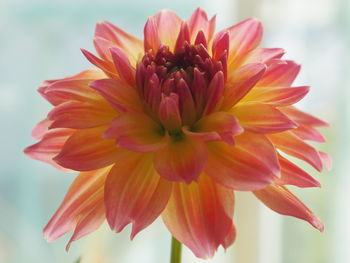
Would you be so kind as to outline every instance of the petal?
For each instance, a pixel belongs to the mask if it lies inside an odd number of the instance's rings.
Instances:
[[[207,165],[204,172],[216,181],[235,190],[247,191],[260,189],[271,183],[274,179],[280,175],[280,167],[275,149],[269,140],[264,136],[247,132],[235,137],[235,146],[230,146],[224,143],[218,142],[213,142],[208,144],[209,153]]]
[[[108,79],[100,79],[90,83],[91,88],[95,90],[110,103],[113,108],[120,112],[133,111],[138,111],[142,109],[142,105],[139,96],[134,88],[126,83],[120,80]]]
[[[252,101],[268,103],[277,106],[288,106],[298,102],[310,91],[310,87],[306,86],[299,86],[301,87],[280,88],[262,87],[251,90],[243,100],[246,101]]]
[[[110,50],[112,55],[113,61],[116,69],[121,79],[127,83],[132,86],[135,86],[135,68],[132,67],[127,56],[126,55],[121,49],[115,47]]]
[[[294,121],[299,124],[300,124],[308,126],[317,126],[322,127],[329,126],[328,123],[325,122],[311,115],[306,113],[299,110],[294,107],[284,107],[279,109],[281,110],[281,111]]]
[[[65,143],[61,152],[53,160],[63,167],[79,171],[87,171],[102,168],[112,164],[125,153],[125,150],[117,148],[115,144],[115,140],[103,138],[103,134],[107,127],[101,127],[86,129],[75,131],[71,137]]]
[[[182,122],[180,114],[179,105],[179,98],[177,94],[173,93],[172,93],[168,96],[163,96],[160,103],[159,110],[159,117],[162,123],[167,130],[172,131],[180,130]]]
[[[116,139],[117,145],[123,148],[138,152],[151,152],[159,150],[167,144],[168,138],[164,131],[163,127],[146,115],[142,113],[126,113],[119,116],[114,120],[104,134],[105,138],[112,138]]]
[[[324,167],[329,171],[332,169],[332,160],[331,156],[327,153],[320,151],[319,152],[319,153],[321,157]]]
[[[213,36],[213,35],[215,28],[215,24],[216,18],[215,16],[210,20],[209,21],[206,13],[203,9],[199,8],[197,8],[188,20],[188,24],[191,38],[191,43],[194,43],[198,33],[202,30],[207,40],[207,42],[211,42],[210,41]]]
[[[224,30],[229,32],[230,38],[230,49],[228,63],[229,67],[235,67],[239,64],[239,60],[250,51],[256,48],[259,44],[261,40],[262,36],[262,27],[261,22],[253,18],[248,19],[243,21],[236,25]]]
[[[286,185],[284,184],[294,185],[300,187],[321,187],[320,183],[316,180],[310,175],[300,168],[280,155],[279,156],[279,161],[281,168],[281,177],[276,179],[275,184],[280,185]]]
[[[120,232],[128,223],[133,223],[131,239],[140,231],[152,223],[158,217],[165,207],[170,196],[172,184],[158,175],[154,170],[152,157],[149,155],[130,152],[119,160],[111,170],[106,180],[105,195],[106,217],[111,229],[116,232]]]
[[[292,130],[292,132],[300,138],[304,140],[309,140],[322,143],[326,141],[322,134],[319,131],[312,127],[306,126],[300,126],[297,128]]]
[[[262,78],[257,85],[257,86],[264,87],[290,87],[297,76],[300,70],[300,65],[299,65],[292,61],[287,60],[286,63],[276,63],[269,66],[266,72]]]
[[[107,103],[96,103],[92,104],[90,103],[76,102],[72,101],[63,103],[57,106],[49,112],[48,117],[53,122],[49,128],[73,128],[78,129],[91,128],[107,124],[113,120],[117,114]]]
[[[231,110],[231,113],[237,117],[241,126],[248,130],[258,133],[273,133],[280,132],[295,128],[297,127],[297,124],[290,119],[276,108],[270,105],[262,103],[247,102],[238,104]]]
[[[42,139],[42,138],[48,130],[50,126],[52,123],[52,121],[47,118],[45,118],[45,119],[41,121],[38,124],[37,123],[33,129],[31,134],[33,138],[38,140]]]
[[[236,117],[229,113],[225,112],[216,112],[202,118],[192,127],[190,133],[192,136],[207,137],[207,136],[212,137],[219,137],[214,140],[223,140],[229,143],[232,143],[232,137],[242,133],[243,131],[236,118]],[[216,134],[218,136],[212,136]]]
[[[116,26],[108,22],[104,21],[96,25],[95,33],[95,37],[99,37],[107,40],[112,42],[113,46],[117,47],[121,49],[125,52],[129,59],[132,65],[135,66],[137,62],[143,54],[143,41],[127,33]]]
[[[188,183],[192,181],[197,179],[200,174],[203,170],[206,163],[207,157],[207,152],[206,145],[201,141],[195,138],[180,133],[176,135],[173,135],[172,139],[167,146],[154,153],[154,162],[155,168],[159,174],[169,180],[174,181],[182,181]]]
[[[278,213],[295,217],[304,220],[308,222],[318,230],[323,231],[324,227],[320,219],[315,216],[303,203],[284,186],[270,185],[264,189],[254,192],[254,195],[267,206],[271,209]]]
[[[218,108],[220,102],[222,102],[222,97],[224,90],[224,75],[222,71],[218,71],[214,76],[210,82],[206,92],[207,92],[207,98],[206,96],[207,103],[204,109],[204,115],[210,114]]]
[[[321,171],[323,167],[322,161],[319,152],[314,148],[306,143],[291,132],[287,131],[282,133],[270,134],[268,136],[275,146],[279,149],[287,154],[303,160],[313,166],[316,170]]]
[[[44,229],[44,236],[49,241],[53,241],[70,231],[75,230],[73,235],[67,246],[67,250],[71,242],[97,229],[102,222],[104,217],[103,191],[106,175],[109,169],[101,169],[93,171],[80,173],[76,178],[67,193],[62,203],[56,212],[50,220]],[[93,221],[97,218],[97,222]]]
[[[174,237],[182,243],[189,247],[196,256],[204,259],[212,257],[219,246],[222,245],[225,249],[232,244],[235,238],[235,231],[233,223],[233,217],[234,199],[233,192],[226,188],[217,184],[207,176],[201,175],[199,182],[193,182],[189,185],[182,183],[174,184],[172,194],[168,204],[162,215],[165,224]]]
[[[150,17],[147,21],[144,28],[144,48],[145,52],[152,50],[154,54],[155,54],[161,44],[158,33],[158,28],[156,20],[154,17]]]
[[[176,41],[179,34],[182,22],[182,20],[177,14],[170,10],[163,10],[159,12],[154,16],[157,26],[159,39],[161,44],[169,47],[170,51],[173,51],[175,46]]]
[[[49,163],[57,168],[61,169],[63,168],[51,159],[55,156],[62,150],[63,146],[68,139],[75,131],[71,129],[53,129],[55,130],[50,130],[43,135],[42,140],[35,144],[28,147],[24,150],[24,153],[31,158],[34,159]]]
[[[224,99],[221,109],[229,109],[242,99],[255,85],[259,80],[266,70],[266,66],[263,64],[257,63],[255,64],[248,64],[238,69],[234,74],[230,76],[228,81],[225,87],[224,95]]]
[[[243,65],[251,63],[261,63],[269,65],[270,63],[276,59],[280,59],[284,54],[285,52],[283,49],[279,48],[256,48],[248,53],[244,58],[241,65]]]

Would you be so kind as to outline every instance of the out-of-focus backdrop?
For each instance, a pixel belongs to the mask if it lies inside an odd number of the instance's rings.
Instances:
[[[345,263],[350,262],[350,120],[350,0],[192,0],[147,0],[1,0],[0,5],[0,148],[0,262],[7,263],[33,262],[72,263],[81,256],[83,263],[168,263],[170,236],[159,220],[138,235],[133,242],[129,241],[130,228],[125,229],[121,234],[113,234],[106,225],[93,234],[73,244],[68,254],[63,250],[68,237],[64,237],[55,243],[47,243],[42,236],[42,228],[57,208],[74,176],[63,174],[46,164],[28,159],[22,152],[24,147],[34,142],[30,135],[32,126],[45,116],[50,107],[35,90],[42,80],[72,75],[90,66],[78,48],[93,50],[92,39],[95,22],[108,20],[136,35],[141,36],[145,19],[160,9],[171,8],[186,19],[196,7],[201,6],[211,15],[218,14],[218,30],[250,17],[258,17],[264,24],[264,47],[284,47],[287,52],[286,57],[302,64],[302,70],[296,84],[310,85],[313,89],[299,107],[330,122],[331,127],[324,130],[329,143],[322,146],[323,150],[330,152],[334,161],[334,170],[319,175],[310,170],[323,185],[321,189],[294,190],[315,212],[324,221],[326,228],[322,234],[312,228],[305,222],[275,214],[259,204],[250,193],[238,193],[235,216],[238,232],[236,243],[225,253],[222,249],[210,262],[230,263]],[[185,247],[184,254],[184,263],[205,262],[197,259]]]

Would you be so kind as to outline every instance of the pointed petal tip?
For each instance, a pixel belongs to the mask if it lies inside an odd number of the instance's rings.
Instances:
[[[311,219],[310,224],[321,232],[324,232],[325,228],[323,223],[322,222],[318,217],[314,216],[312,220]]]

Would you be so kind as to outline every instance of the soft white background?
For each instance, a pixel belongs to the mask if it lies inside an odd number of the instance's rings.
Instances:
[[[196,7],[201,6],[206,9],[209,15],[218,14],[218,29],[224,28],[249,17],[256,16],[263,22],[265,34],[263,47],[284,47],[287,51],[286,57],[304,65],[296,83],[313,86],[309,96],[298,106],[331,122],[331,128],[324,130],[329,143],[322,148],[333,154],[334,168],[331,173],[316,174],[310,170],[322,183],[322,189],[294,190],[324,220],[326,227],[325,233],[321,234],[305,223],[292,218],[282,218],[259,204],[250,193],[238,193],[235,216],[238,232],[237,241],[225,254],[221,249],[213,259],[206,262],[235,263],[350,263],[350,216],[349,131],[350,103],[349,85],[350,3],[346,0],[225,0],[218,1],[157,0],[0,0],[0,7],[0,147],[0,262],[9,263],[31,262],[70,263],[82,255],[84,263],[168,263],[170,236],[159,220],[137,236],[133,242],[129,241],[130,228],[126,228],[121,234],[115,235],[105,226],[95,233],[73,244],[68,255],[64,250],[67,236],[54,243],[48,243],[43,239],[41,230],[60,203],[74,175],[66,175],[43,163],[30,160],[22,154],[23,147],[34,142],[30,137],[30,131],[34,124],[45,116],[50,106],[36,93],[36,89],[42,80],[74,74],[89,66],[78,49],[82,47],[93,51],[92,40],[94,26],[97,21],[108,20],[140,37],[147,17],[164,8],[170,8],[187,18]],[[205,262],[195,258],[189,250],[185,249],[183,263]]]

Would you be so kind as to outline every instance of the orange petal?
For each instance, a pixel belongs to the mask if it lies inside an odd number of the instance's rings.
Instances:
[[[154,15],[158,30],[158,34],[160,41],[161,44],[169,47],[170,51],[173,51],[176,43],[177,38],[181,28],[182,20],[177,14],[170,10],[163,10]]]
[[[261,63],[269,65],[272,62],[276,59],[280,58],[284,55],[285,51],[283,49],[279,48],[256,48],[251,51],[244,57],[241,65],[243,65],[251,63]]]
[[[203,170],[206,163],[207,157],[207,152],[206,145],[201,141],[195,138],[180,133],[172,135],[172,141],[165,147],[156,152],[154,156],[154,163],[155,167],[159,174],[169,180],[174,181],[182,181],[188,183],[192,181],[197,179],[200,174]]]
[[[102,38],[107,40],[111,42],[113,46],[117,47],[121,49],[125,52],[129,59],[132,65],[135,66],[137,62],[143,54],[143,41],[127,33],[116,26],[106,21],[96,24],[95,35],[96,38]],[[98,54],[101,56],[102,58],[102,54]],[[110,54],[108,52],[107,56]]]
[[[50,220],[44,229],[44,236],[49,241],[53,241],[70,231],[75,230],[73,235],[67,246],[67,250],[71,242],[97,229],[103,221],[104,217],[104,213],[103,192],[106,175],[109,169],[102,169],[93,171],[80,173],[76,178],[67,193],[62,203],[56,212]]]
[[[251,90],[243,100],[246,101],[251,101],[268,103],[277,106],[288,106],[298,102],[310,91],[310,87],[306,86],[299,86],[301,87],[280,88],[262,87]]]
[[[231,110],[231,113],[237,117],[241,126],[248,130],[258,133],[273,133],[280,132],[295,128],[297,127],[297,124],[290,119],[276,108],[270,105],[262,103],[247,102],[238,104]]]
[[[142,104],[136,90],[131,86],[120,80],[108,79],[100,79],[90,83],[91,88],[95,90],[110,103],[113,108],[120,112],[133,111],[140,111],[142,108]]]
[[[230,38],[230,48],[228,62],[228,67],[236,67],[239,65],[240,59],[250,51],[256,48],[259,44],[261,40],[262,36],[262,27],[261,22],[253,18],[248,19],[243,21],[236,25],[224,30],[229,32]]]
[[[209,21],[206,13],[203,9],[199,8],[197,8],[188,20],[187,23],[188,23],[191,39],[191,43],[194,43],[198,33],[203,30],[204,35],[206,38],[207,42],[210,42],[214,34],[216,17],[215,16],[210,20]]]
[[[282,133],[270,134],[268,136],[269,138],[276,147],[287,154],[303,160],[313,166],[316,170],[321,171],[323,167],[322,161],[319,152],[314,148],[300,139],[295,135],[291,132],[287,131]]]
[[[209,154],[207,165],[204,172],[223,185],[236,190],[248,191],[260,189],[271,183],[274,179],[280,175],[280,167],[275,149],[269,140],[264,135],[254,134],[245,131],[243,134],[235,137],[235,145],[231,146],[220,142],[215,142],[208,144]]]
[[[63,167],[79,171],[86,171],[93,170],[105,167],[113,163],[125,153],[124,149],[117,148],[115,144],[115,140],[103,138],[103,134],[107,127],[99,127],[79,130],[74,132],[72,136],[67,140],[59,154],[53,158],[57,163]]]
[[[282,61],[286,63],[275,63],[269,66],[266,72],[262,78],[257,85],[257,86],[266,87],[290,87],[297,76],[300,70],[300,65],[299,65],[292,61]]]
[[[288,106],[290,107],[286,107],[280,108],[281,111],[294,121],[299,124],[300,124],[308,126],[313,126],[320,127],[329,126],[328,123],[325,122],[311,115],[301,111],[295,108],[296,107]]]
[[[224,96],[224,100],[221,108],[227,110],[229,109],[242,99],[255,85],[259,80],[266,70],[266,66],[263,64],[257,63],[255,64],[248,64],[242,67],[235,71],[233,75],[229,76],[229,80],[225,86]]]
[[[189,185],[182,183],[178,183],[174,184],[172,194],[168,204],[162,215],[164,223],[175,238],[191,249],[196,256],[204,259],[212,257],[219,246],[222,245],[225,249],[234,242],[235,236],[235,229],[233,223],[233,218],[234,200],[233,191],[217,184],[207,176],[201,175],[199,182],[193,182]]]
[[[145,52],[152,50],[154,54],[156,53],[158,49],[161,44],[158,33],[158,28],[156,20],[154,17],[150,17],[147,21],[144,28],[144,48]]]
[[[54,129],[50,130],[43,135],[42,140],[35,144],[28,147],[24,150],[24,153],[31,158],[45,162],[49,163],[57,168],[61,169],[63,168],[51,159],[55,156],[62,150],[63,146],[68,139],[75,131],[71,129]]]
[[[229,143],[229,144],[233,142],[233,137],[243,132],[243,130],[238,123],[237,119],[231,114],[227,112],[216,112],[202,118],[194,125],[189,133],[193,136],[197,136],[203,138],[207,141],[205,138],[209,138],[209,141],[213,140],[223,140]]]
[[[280,155],[279,156],[279,161],[281,168],[281,177],[276,179],[273,183],[280,185],[286,185],[284,184],[294,185],[300,187],[321,187],[320,183],[316,180],[310,175],[300,168]]]
[[[68,101],[57,106],[49,112],[48,117],[53,122],[49,128],[73,128],[78,129],[91,128],[107,124],[113,120],[117,114],[107,103],[94,103],[96,104],[80,102]]]
[[[325,229],[320,219],[315,216],[310,209],[306,207],[303,203],[284,186],[273,185],[269,185],[269,186],[261,190],[254,192],[254,195],[267,206],[271,209],[278,213],[295,217],[304,220],[308,222],[317,229],[322,232]]]
[[[111,229],[116,232],[120,232],[128,223],[133,223],[131,239],[140,231],[152,223],[158,217],[165,207],[168,201],[171,191],[172,184],[158,175],[154,170],[152,157],[149,155],[130,152],[119,160],[111,170],[106,180],[105,195],[106,217]]]
[[[111,124],[104,134],[106,138],[114,138],[119,146],[123,148],[138,152],[151,152],[156,151],[162,148],[166,145],[168,141],[168,137],[165,133],[163,127],[161,126],[149,117],[143,113],[129,112],[130,113],[125,113],[117,117]]]

